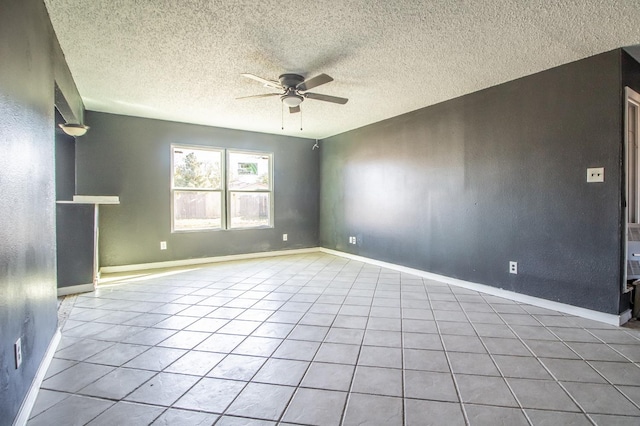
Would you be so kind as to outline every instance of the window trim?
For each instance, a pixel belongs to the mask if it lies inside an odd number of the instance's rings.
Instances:
[[[225,194],[226,182],[226,177],[225,148],[207,146],[183,144],[171,144],[170,149],[170,205],[171,212],[170,219],[171,233],[182,233],[203,232],[224,230],[226,222]],[[220,152],[221,176],[221,183],[219,189],[194,188],[176,188],[174,184],[174,151],[176,148],[181,149],[208,151]],[[221,214],[220,223],[220,227],[216,228],[175,229],[175,191],[212,192],[220,193]]]
[[[274,180],[274,153],[270,151],[247,150],[241,149],[226,148],[215,146],[199,145],[176,143],[170,144],[170,221],[171,233],[217,232],[222,231],[231,231],[265,229],[271,229],[275,227],[274,222],[275,187]],[[181,149],[214,151],[221,153],[221,182],[220,189],[192,188],[176,188],[174,185],[174,151],[176,148]],[[214,228],[182,229],[175,229],[175,191],[212,192],[220,193],[221,211],[221,218],[220,227]],[[229,167],[230,162],[229,158],[231,153],[267,155],[269,159],[269,190],[253,190],[249,191],[235,190],[228,189],[229,175]],[[231,203],[230,197],[232,192],[261,193],[265,193],[269,194],[269,225],[242,227],[231,227],[230,207]]]
[[[237,149],[232,149],[228,148],[226,151],[226,166],[230,165],[230,156],[232,153],[245,154],[256,154],[267,155],[269,158],[269,190],[252,190],[248,191],[238,190],[232,190],[228,188],[228,182],[230,182],[230,168],[226,167],[225,185],[226,207],[225,205],[226,215],[226,230],[268,229],[274,228],[274,201],[274,186],[273,177],[274,173],[273,158],[274,156],[272,152],[262,151],[257,151]],[[231,216],[230,212],[231,206],[231,194],[232,192],[259,193],[265,193],[269,194],[269,224],[265,225],[248,227],[231,227]]]

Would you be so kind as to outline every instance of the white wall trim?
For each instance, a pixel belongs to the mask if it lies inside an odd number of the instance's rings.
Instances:
[[[57,288],[57,296],[59,297],[74,294],[90,292],[94,291],[95,287],[93,283],[84,284],[62,287]]]
[[[32,410],[37,398],[39,390],[55,353],[61,338],[61,332],[59,327],[54,334],[50,342],[46,352],[39,366],[36,374],[32,382],[28,392],[24,399],[16,417],[13,422],[13,426],[25,426],[30,416]]]
[[[626,311],[619,315],[610,314],[535,297],[493,287],[486,285],[462,280],[428,272],[399,265],[325,248],[318,249],[324,253],[330,254],[406,273],[460,287],[535,306],[560,312],[616,326],[622,325],[631,318],[631,310]]]
[[[287,250],[251,253],[243,254],[222,256],[203,258],[198,258],[170,261],[156,262],[150,263],[116,266],[104,266],[100,268],[100,273],[113,273],[139,271],[153,269],[169,268],[230,261],[270,257],[293,255],[317,252],[320,250],[317,246],[312,248],[308,248]]]

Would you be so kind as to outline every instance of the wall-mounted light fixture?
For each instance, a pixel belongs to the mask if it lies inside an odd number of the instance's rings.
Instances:
[[[88,126],[82,124],[70,123],[66,123],[58,125],[67,135],[74,137],[84,136],[89,128]]]

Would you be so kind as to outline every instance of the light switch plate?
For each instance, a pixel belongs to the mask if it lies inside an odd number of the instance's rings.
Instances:
[[[600,168],[588,168],[587,171],[587,182],[591,183],[594,182],[604,182],[604,168],[602,167]]]
[[[21,338],[18,338],[14,345],[15,359],[15,367],[16,369],[20,368],[20,367],[22,363],[22,357],[23,359],[22,353]]]

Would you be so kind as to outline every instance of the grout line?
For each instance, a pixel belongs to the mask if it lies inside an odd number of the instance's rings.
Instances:
[[[295,389],[288,401],[285,405],[285,407],[280,414],[277,423],[281,422],[283,418],[286,414],[294,397],[298,394],[301,384],[304,378],[307,374],[322,344],[321,341],[318,346],[310,360],[304,362],[309,362],[304,372],[301,376]],[[288,334],[289,335],[295,330],[298,325],[304,325],[299,323],[300,322],[313,306],[316,302],[314,301],[310,306],[305,313],[291,330]],[[330,325],[327,332],[327,336],[331,327]],[[317,301],[320,297],[319,295],[315,300]],[[332,324],[335,320],[335,315]],[[317,274],[313,275],[317,277]],[[328,287],[324,287],[325,289]]]
[[[554,336],[570,350],[591,368],[609,385],[613,387],[623,396],[637,408],[640,409],[640,405],[627,396],[619,387],[610,380],[593,365],[594,360],[588,360],[571,347],[566,341],[558,336],[553,330],[548,327],[538,318],[534,315],[530,315],[533,317],[542,325],[542,327]],[[595,338],[603,345],[614,351],[626,359],[633,365],[637,367],[633,362],[633,361],[620,352],[618,351],[585,327],[581,326],[567,328],[577,328],[582,330],[593,336]],[[552,374],[555,380],[594,424],[596,423],[581,405],[575,399],[561,381],[557,379],[555,375]],[[540,363],[546,367],[543,360],[538,359]],[[615,361],[595,361],[598,362],[617,362]],[[575,343],[592,343],[590,342],[572,342]],[[552,372],[548,369],[549,373]]]
[[[350,381],[344,405],[340,417],[339,424],[343,424],[345,420],[347,410],[353,394],[353,386],[358,368],[358,362],[361,354],[366,332],[366,327],[371,316],[367,314],[367,318],[361,342],[359,346],[357,355],[354,362],[352,375]],[[362,265],[354,280],[351,284],[345,298],[340,306],[339,313],[345,305],[345,303],[356,281],[362,270],[364,265]],[[332,328],[330,328],[322,343],[333,343],[331,342],[325,342]],[[369,314],[373,303],[373,296],[369,308]],[[364,305],[348,305],[351,306],[366,306]]]
[[[399,291],[400,317],[399,319],[400,323],[400,340],[401,368],[401,386],[402,404],[401,408],[402,422],[404,426],[407,422],[406,402],[405,385],[406,387],[405,377],[406,371],[404,351],[404,339],[403,326],[404,310],[402,294],[402,275],[400,275]],[[426,296],[426,289],[424,289],[425,294]]]
[[[497,312],[489,302],[489,305],[521,343],[532,355],[534,359],[538,361],[550,376],[553,378],[554,382],[558,384],[566,394],[588,419],[591,422],[596,426],[598,425],[591,417],[584,408],[556,376],[530,347],[524,340],[501,315],[501,313]],[[539,322],[543,328],[552,333],[555,337],[559,339],[557,335],[550,330],[548,330],[540,320],[532,314],[528,313],[526,314]],[[530,340],[536,340],[535,338]],[[564,341],[561,338],[560,341]]]
[[[281,421],[293,399],[297,393],[300,388],[300,385],[303,379],[311,365],[320,348],[321,344],[320,342],[312,358],[308,363],[308,365],[305,371],[301,377],[298,385],[294,387],[294,391],[286,404],[284,409],[280,415],[278,421]],[[278,348],[283,344],[286,339],[295,329],[299,325],[303,325],[299,323],[309,311],[315,302],[311,302],[313,303],[304,311],[304,313],[297,322],[293,324],[293,326],[287,335],[282,341]],[[251,383],[251,381],[261,370],[264,366],[264,363],[261,368],[256,371],[248,383]],[[240,395],[241,391],[234,399],[225,410],[226,411]],[[289,301],[297,294],[304,294],[299,291],[291,294],[295,295],[291,297],[287,300]],[[274,292],[280,287],[286,285],[286,281],[283,283],[272,292]],[[273,354],[268,357],[266,363],[270,359],[280,359],[278,358],[272,358]],[[264,320],[262,322],[263,325],[266,321],[267,323],[268,318]],[[301,289],[305,286],[296,286]],[[280,307],[276,312],[277,312],[282,308]],[[276,349],[273,353],[277,352],[277,347]],[[324,286],[325,290],[328,286]],[[317,274],[313,275],[317,277]],[[317,300],[320,296],[318,295]],[[310,281],[309,279],[307,283]],[[335,316],[334,319],[335,322]]]
[[[520,410],[529,424],[533,426],[533,422],[525,410],[523,405],[513,389],[511,385],[500,368],[493,355],[482,338],[478,332],[476,327],[474,323],[469,316],[465,308],[461,304],[460,307],[467,320],[476,333],[476,336],[481,343],[488,356],[490,357],[491,361],[499,373],[502,380],[506,385],[517,403]],[[454,298],[460,303],[459,299],[454,292]],[[490,304],[491,303],[486,303],[493,309]],[[445,349],[446,352],[446,346]]]
[[[470,425],[469,417],[465,406],[457,379],[455,374],[453,368],[448,352],[446,348],[444,340],[440,327],[439,323],[436,319],[432,303],[428,289],[427,284],[423,281],[428,298],[429,308],[430,308],[434,318],[434,322],[443,350],[455,389],[463,416],[466,425]],[[456,295],[452,292],[454,299]]]
[[[346,415],[349,404],[354,393],[353,391],[353,387],[355,380],[356,375],[358,372],[358,363],[361,355],[367,328],[369,322],[371,310],[373,306],[373,296],[371,302],[369,306],[369,311],[365,325],[362,340],[359,346],[357,355],[355,359],[354,367],[352,376],[350,381],[349,386],[347,393],[347,397],[342,411],[339,424],[343,425],[346,419]],[[374,288],[374,295],[375,293],[375,287],[377,287],[377,282],[378,282],[380,274],[378,270],[378,275],[376,279],[376,285]],[[353,282],[352,284],[349,290],[353,289]],[[355,306],[367,306],[365,305],[352,305]],[[344,307],[344,301],[340,308]],[[355,282],[357,280],[357,276]]]

